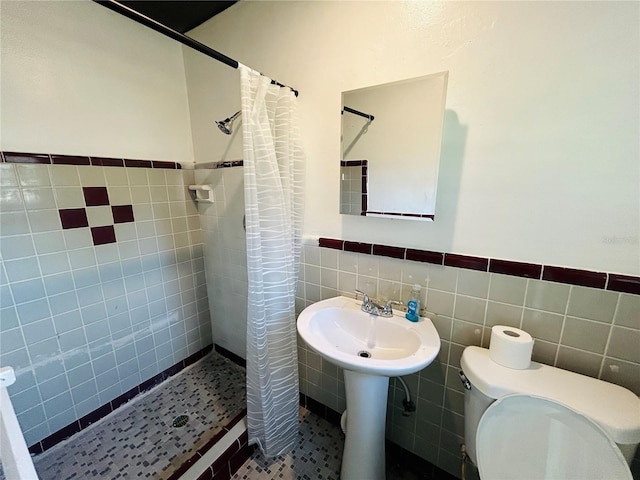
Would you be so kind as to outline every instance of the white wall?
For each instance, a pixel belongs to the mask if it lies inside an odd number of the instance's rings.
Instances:
[[[6,151],[87,155],[192,162],[193,154],[181,45],[91,1],[55,2],[2,1],[0,5],[1,21],[1,148]]]
[[[192,32],[193,37],[238,60],[300,90],[300,115],[307,157],[306,234],[637,275],[640,271],[639,236],[640,221],[639,114],[639,3],[632,2],[257,2],[244,0]],[[342,91],[446,70],[450,71],[436,220],[433,224],[384,219],[359,218],[339,215],[340,95]],[[240,157],[239,136],[232,142],[214,130],[213,120],[228,116],[239,108],[238,73],[197,53],[184,50],[196,162]]]

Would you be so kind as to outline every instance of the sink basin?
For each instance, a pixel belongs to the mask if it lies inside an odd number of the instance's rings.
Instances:
[[[340,478],[344,480],[385,480],[385,422],[389,381],[389,377],[406,375],[421,370],[434,360],[440,348],[440,338],[430,319],[421,318],[419,322],[411,322],[399,314],[389,317],[374,316],[361,311],[361,302],[343,296],[339,296],[318,302],[306,308],[298,317],[297,328],[300,335],[306,343],[328,361],[344,368],[346,402],[347,406],[345,443]]]
[[[391,376],[401,376],[419,371],[431,363],[439,351],[440,339],[435,328],[429,319],[423,318],[418,322],[411,322],[398,313],[388,318],[370,315],[360,310],[361,302],[344,296],[339,296],[318,302],[306,308],[299,316],[297,323],[298,332],[308,345],[327,360],[345,369],[374,375]]]

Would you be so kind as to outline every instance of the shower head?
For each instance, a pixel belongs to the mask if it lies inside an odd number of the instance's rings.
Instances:
[[[241,114],[241,111],[238,111],[230,117],[225,119],[225,120],[215,122],[220,130],[221,131],[225,134],[230,135],[232,132],[232,124],[235,119]]]

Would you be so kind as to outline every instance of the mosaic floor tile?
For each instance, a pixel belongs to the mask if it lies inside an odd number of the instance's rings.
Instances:
[[[145,394],[124,405],[118,410],[67,440],[33,459],[40,480],[141,478],[166,479],[199,448],[218,432],[235,416],[245,408],[246,401],[244,369],[213,351],[201,360]],[[173,427],[174,418],[179,415],[189,415],[189,423],[180,427]]]

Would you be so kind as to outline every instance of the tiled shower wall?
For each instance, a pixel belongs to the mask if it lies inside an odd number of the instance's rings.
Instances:
[[[34,444],[212,343],[199,215],[186,187],[194,182],[194,171],[176,169],[0,163],[0,274],[0,364],[16,368],[17,381],[9,391],[28,444]]]
[[[418,410],[409,416],[401,415],[404,392],[399,382],[391,380],[387,419],[387,437],[397,444],[457,476],[460,471],[460,445],[463,441],[464,425],[464,392],[458,373],[462,351],[468,345],[488,346],[492,326],[500,323],[521,328],[535,337],[534,360],[619,384],[640,395],[640,296],[551,282],[323,248],[311,241],[305,246],[297,297],[297,311],[317,301],[341,294],[353,297],[356,288],[376,297],[407,301],[412,284],[423,284],[423,304],[437,329],[442,341],[441,351],[433,364],[418,373],[404,377],[412,392]],[[322,359],[299,340],[299,367],[302,392],[338,412],[345,409],[344,379],[340,369]],[[636,478],[640,478],[640,464],[637,456],[633,467]]]
[[[229,168],[200,168],[195,170],[196,183],[211,185],[214,191],[214,204],[199,203],[198,207],[203,231],[209,304],[213,320],[213,335],[217,344],[245,359],[247,304],[247,286],[246,241],[243,225],[244,205],[243,168],[236,167]]]

